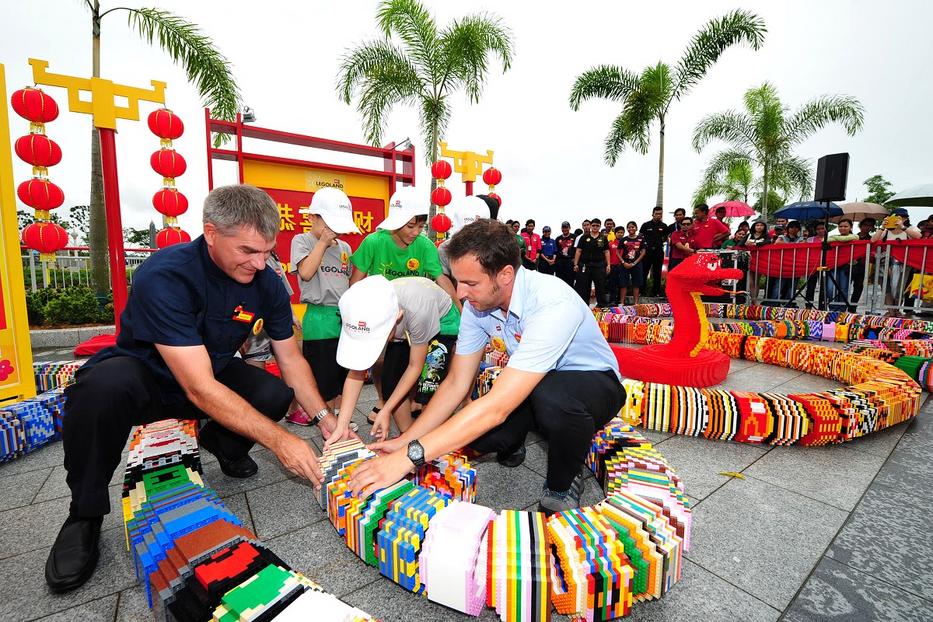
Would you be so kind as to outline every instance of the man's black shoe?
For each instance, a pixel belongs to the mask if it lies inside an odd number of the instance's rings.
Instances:
[[[526,449],[523,444],[519,449],[511,453],[498,452],[496,458],[498,463],[506,467],[513,468],[519,466],[524,462],[526,455]]]
[[[258,466],[254,460],[248,455],[238,458],[232,459],[227,457],[218,449],[212,436],[202,433],[199,438],[200,447],[216,457],[222,472],[229,477],[238,478],[247,478],[256,474],[258,470]]]
[[[99,540],[101,529],[102,518],[73,518],[69,517],[62,527],[50,552],[45,569],[45,577],[50,590],[56,594],[72,590],[81,586],[92,576],[99,558]]]

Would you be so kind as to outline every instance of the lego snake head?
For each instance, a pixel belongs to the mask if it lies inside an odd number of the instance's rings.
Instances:
[[[690,293],[697,293],[707,296],[717,296],[722,295],[726,292],[719,286],[722,280],[741,280],[745,274],[739,269],[721,267],[720,259],[717,254],[700,252],[690,256],[682,261],[675,269],[668,274],[668,289],[672,287],[679,291]]]

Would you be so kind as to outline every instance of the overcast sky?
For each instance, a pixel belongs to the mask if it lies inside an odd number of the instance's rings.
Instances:
[[[619,105],[592,100],[573,113],[566,102],[575,77],[590,66],[611,62],[636,71],[662,60],[674,65],[692,34],[706,21],[741,6],[763,16],[769,32],[759,52],[740,46],[729,49],[692,93],[672,105],[667,121],[665,210],[687,205],[705,164],[719,144],[697,155],[689,144],[693,128],[705,114],[740,106],[743,92],[766,81],[774,83],[784,103],[792,109],[821,93],[857,96],[866,108],[865,129],[852,139],[836,126],[825,129],[800,146],[798,153],[814,162],[823,154],[847,151],[851,154],[847,196],[851,200],[866,196],[863,179],[882,173],[897,190],[933,180],[930,155],[933,40],[927,31],[933,17],[933,3],[918,1],[659,2],[649,3],[578,1],[574,3],[465,1],[428,3],[440,25],[461,14],[495,11],[514,32],[515,62],[505,75],[494,61],[481,104],[473,105],[458,95],[446,137],[452,148],[495,152],[495,165],[503,172],[501,218],[536,218],[539,226],[568,219],[575,224],[590,215],[645,221],[655,201],[658,159],[656,127],[648,155],[627,152],[613,169],[602,161],[603,141]],[[336,100],[335,79],[340,58],[347,48],[377,35],[374,18],[377,1],[195,1],[161,1],[159,5],[199,24],[231,62],[246,103],[256,110],[260,126],[348,141],[364,141],[357,110]],[[178,184],[193,203],[181,224],[194,235],[200,232],[200,204],[207,190],[203,114],[196,91],[161,51],[141,41],[127,26],[124,12],[106,16],[102,31],[102,77],[145,88],[151,78],[168,82],[167,104],[186,121],[186,134],[175,143],[190,165]],[[28,57],[47,59],[51,71],[89,77],[91,69],[91,23],[82,0],[5,1],[0,26],[0,62],[5,63],[9,92],[31,83]],[[142,228],[158,216],[150,202],[161,181],[147,164],[158,143],[143,120],[153,106],[145,103],[142,123],[120,121],[117,142],[124,224]],[[49,175],[66,190],[66,206],[88,203],[90,117],[65,112],[46,131],[63,147],[64,159]],[[390,116],[385,141],[411,138],[421,154],[424,148],[414,111],[401,107]],[[13,138],[28,131],[26,123],[11,112]],[[427,186],[429,173],[419,156],[418,184]],[[29,178],[28,166],[15,167],[16,182]],[[235,182],[233,169],[225,168],[218,181]],[[63,90],[51,89],[61,108],[66,106]],[[463,192],[460,182],[449,184],[455,195]],[[152,6],[127,0],[128,6]],[[118,3],[104,0],[103,10]]]

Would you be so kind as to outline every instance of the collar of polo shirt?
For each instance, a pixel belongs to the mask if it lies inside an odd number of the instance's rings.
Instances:
[[[523,299],[522,294],[524,289],[525,277],[528,271],[523,267],[519,265],[513,283],[508,314],[513,316],[517,319],[521,319],[523,311]],[[498,307],[490,312],[491,315],[504,322],[508,319]]]

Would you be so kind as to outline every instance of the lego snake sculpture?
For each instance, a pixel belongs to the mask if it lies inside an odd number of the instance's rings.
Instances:
[[[722,280],[737,280],[743,277],[742,270],[721,267],[719,258],[716,254],[700,252],[688,257],[667,275],[666,292],[675,321],[673,337],[669,343],[649,345],[637,351],[617,345],[612,346],[622,375],[636,380],[685,386],[706,387],[721,383],[729,373],[730,361],[728,355],[705,348],[709,333],[709,326],[701,296],[720,296],[726,292],[719,285]]]

